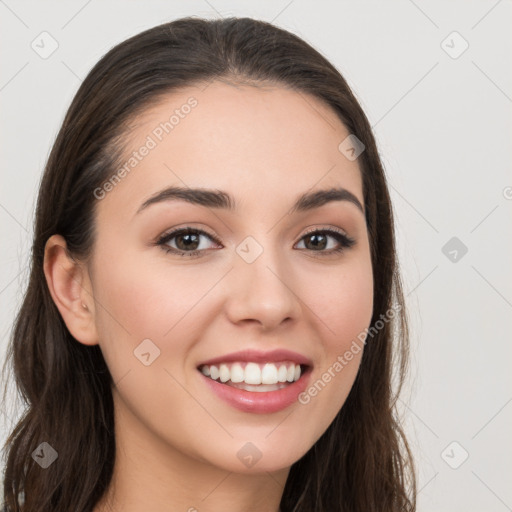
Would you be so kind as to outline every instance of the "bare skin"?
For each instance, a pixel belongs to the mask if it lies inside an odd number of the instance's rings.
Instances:
[[[232,86],[215,81],[206,88],[192,87],[168,96],[140,116],[130,136],[127,157],[152,137],[157,143],[115,187],[98,200],[96,215],[97,235],[91,260],[77,263],[66,255],[64,239],[56,234],[47,241],[44,268],[50,292],[67,326],[77,342],[87,345],[99,344],[113,378],[117,451],[112,486],[93,512],[187,511],[212,512],[277,512],[290,466],[306,453],[324,432],[345,402],[359,368],[362,350],[307,404],[296,402],[282,411],[264,414],[243,412],[220,399],[206,385],[198,367],[202,361],[248,348],[263,351],[284,348],[303,354],[314,363],[309,383],[317,381],[370,323],[373,305],[373,281],[368,234],[363,213],[350,201],[332,201],[310,211],[288,214],[300,194],[336,187],[348,189],[364,207],[361,173],[358,162],[347,159],[337,147],[349,134],[334,112],[315,98],[279,87]],[[177,200],[158,202],[136,212],[148,198],[170,185],[224,190],[235,198],[238,208],[234,212]],[[200,234],[199,256],[179,256],[154,243],[163,234],[189,225],[215,236]],[[338,229],[356,241],[352,247],[333,253],[341,243],[329,234],[324,248],[314,249],[307,230]],[[198,104],[160,141],[154,136],[154,129],[193,95]],[[249,264],[235,249],[249,236],[263,249],[260,255]],[[148,366],[133,353],[146,338],[161,352]],[[248,441],[258,448],[262,458],[250,468],[243,464],[237,454]],[[184,251],[176,236],[166,247]]]

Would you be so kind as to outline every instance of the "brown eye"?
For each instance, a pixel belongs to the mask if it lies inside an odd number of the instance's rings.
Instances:
[[[186,233],[179,234],[172,237],[176,239],[176,244],[178,249],[181,250],[197,249],[197,247],[200,243],[200,236],[196,233],[192,233],[188,232]]]
[[[201,245],[202,239],[206,238],[218,243],[211,235],[202,230],[191,228],[182,228],[163,235],[157,242],[157,245],[161,246],[167,252],[178,254],[182,256],[194,256],[206,251],[209,247],[202,247],[198,249]],[[175,247],[174,247],[168,243],[175,240]]]
[[[344,234],[344,233],[329,229],[330,230],[313,230],[304,235],[300,242],[305,241],[304,245],[306,249],[315,252],[325,253],[326,255],[340,252],[351,247],[355,244],[355,240]],[[329,244],[329,238],[335,239],[338,243],[338,247],[330,248],[331,250],[325,250]]]

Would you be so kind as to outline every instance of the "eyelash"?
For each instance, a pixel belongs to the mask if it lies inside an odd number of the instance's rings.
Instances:
[[[182,256],[192,257],[197,256],[206,251],[205,250],[183,251],[167,246],[168,242],[179,235],[186,234],[198,234],[205,235],[218,244],[221,244],[213,235],[203,230],[190,227],[184,227],[162,235],[154,244],[159,246],[167,253],[171,253]],[[312,252],[319,252],[321,257],[327,256],[342,252],[350,248],[355,244],[355,240],[344,233],[334,229],[320,229],[314,228],[304,234],[300,240],[301,241],[309,235],[322,233],[329,235],[336,239],[340,245],[338,248],[327,251],[319,251],[309,250]]]

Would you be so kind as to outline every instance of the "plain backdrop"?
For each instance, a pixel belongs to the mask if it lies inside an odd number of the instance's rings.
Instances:
[[[411,325],[411,378],[401,402],[407,430],[419,470],[418,511],[458,512],[512,510],[512,403],[511,368],[512,286],[512,179],[510,154],[512,129],[511,1],[315,1],[111,1],[87,0],[61,2],[0,0],[1,187],[0,192],[0,354],[5,353],[13,321],[27,282],[35,199],[42,170],[65,112],[82,79],[105,52],[124,39],[150,27],[188,14],[205,17],[248,16],[270,21],[299,35],[331,60],[348,81],[372,123],[386,170],[395,212],[399,252]],[[10,403],[3,404],[2,443],[20,411]],[[47,52],[58,45],[53,53],[45,58],[32,47],[45,36]]]

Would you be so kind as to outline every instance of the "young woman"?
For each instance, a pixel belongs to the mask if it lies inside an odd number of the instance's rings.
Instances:
[[[298,37],[268,23],[243,17],[211,21],[190,17],[152,28],[116,46],[99,61],[81,85],[68,111],[49,158],[39,190],[30,281],[14,327],[9,353],[17,385],[28,407],[5,444],[4,511],[101,512],[179,511],[222,512],[414,511],[415,478],[410,452],[394,409],[406,368],[408,340],[407,321],[396,255],[392,211],[385,177],[369,122],[342,76],[324,57]],[[395,369],[399,386],[391,388]]]

